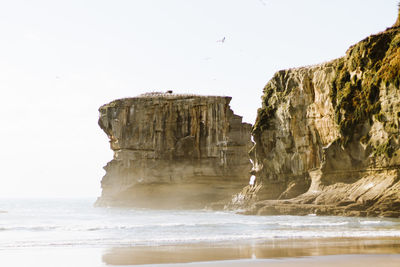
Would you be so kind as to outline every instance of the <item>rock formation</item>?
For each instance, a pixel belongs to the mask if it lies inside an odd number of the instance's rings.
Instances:
[[[249,205],[247,213],[256,214],[322,214],[400,217],[400,28],[398,23],[385,31],[369,37],[349,48],[345,57],[319,65],[279,71],[265,86],[262,102],[252,133],[256,144],[252,149],[250,154],[257,183],[255,187],[246,187],[238,199]]]
[[[102,196],[97,200],[96,205],[110,205],[161,208],[202,208],[207,204],[229,198],[247,183],[251,166],[248,156],[248,151],[252,145],[250,138],[251,124],[242,123],[242,117],[234,114],[229,105],[231,98],[215,96],[179,95],[168,93],[149,93],[136,97],[117,100],[100,107],[99,125],[109,137],[111,148],[114,152],[114,159],[104,167],[106,173],[102,180]]]

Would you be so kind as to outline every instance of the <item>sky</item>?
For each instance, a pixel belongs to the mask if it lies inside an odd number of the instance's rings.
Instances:
[[[207,95],[232,95],[231,106],[235,113],[242,116],[246,122],[253,123],[261,103],[262,89],[275,72],[281,69],[316,64],[343,56],[348,47],[368,36],[392,26],[397,16],[397,0],[131,0],[71,0],[67,1],[45,0],[0,0],[0,103],[1,125],[0,138],[2,145],[0,151],[0,197],[95,197],[101,194],[100,181],[105,172],[102,168],[112,157],[107,137],[97,125],[99,107],[115,99],[135,96],[144,92],[172,90],[176,93],[193,93]]]

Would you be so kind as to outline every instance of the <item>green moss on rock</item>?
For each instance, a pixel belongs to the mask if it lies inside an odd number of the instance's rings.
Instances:
[[[272,106],[269,102],[269,101],[272,96],[274,92],[274,90],[270,83],[268,83],[265,87],[263,91],[264,93],[262,97],[262,108],[257,109],[257,119],[252,129],[252,133],[255,134],[261,133],[263,131],[269,128],[271,128],[272,124],[272,120],[274,116],[276,111],[276,107]]]
[[[384,155],[389,158],[391,158],[393,155],[395,151],[395,150],[391,143],[392,142],[390,138],[389,140],[388,140],[382,144],[376,147],[374,154],[375,156]]]
[[[338,60],[336,67],[336,74],[332,82],[332,90],[331,95],[332,103],[335,109],[335,116],[336,122],[339,126],[342,137],[342,144],[346,145],[353,137],[357,126],[372,120],[372,116],[376,114],[380,118],[381,104],[379,100],[379,91],[382,84],[386,85],[393,84],[398,87],[400,83],[400,33],[399,29],[392,29],[382,33],[368,37],[348,50],[346,56]]]

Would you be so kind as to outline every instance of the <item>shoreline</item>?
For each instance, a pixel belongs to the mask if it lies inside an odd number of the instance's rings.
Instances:
[[[263,259],[248,259],[230,260],[208,261],[181,263],[171,263],[151,264],[133,265],[129,264],[113,265],[101,261],[102,249],[86,248],[50,248],[48,249],[42,249],[14,250],[8,251],[0,250],[0,264],[9,267],[19,267],[23,266],[36,267],[51,267],[55,266],[62,267],[109,267],[113,266],[134,267],[183,267],[187,266],[192,267],[239,267],[243,266],[256,267],[261,267],[265,266],[272,267],[338,267],[356,267],[375,266],[396,267],[400,266],[400,254],[345,254],[318,256],[294,257]],[[157,257],[157,255],[152,256]]]
[[[316,239],[262,240],[254,242],[248,242],[242,241],[234,243],[204,243],[154,246],[120,247],[116,247],[105,250],[102,260],[105,264],[119,266],[137,266],[144,265],[148,266],[157,265],[165,266],[169,265],[180,266],[179,264],[195,264],[204,265],[206,261],[215,264],[228,261],[260,261],[296,259],[307,257],[344,256],[345,255],[398,255],[400,258],[400,238],[392,237],[394,238],[326,238]]]
[[[400,239],[395,237],[385,238],[340,238],[268,240],[215,243],[199,243],[172,245],[126,247],[37,247],[0,249],[0,265],[10,267],[29,266],[48,267],[52,266],[65,267],[69,266],[84,267],[131,266],[164,267],[181,267],[185,266],[198,267],[259,266],[281,267],[292,266],[339,266],[343,267],[358,266],[362,267],[369,263],[375,266],[400,266]]]
[[[354,255],[338,255],[318,256],[314,256],[298,258],[269,259],[255,260],[237,260],[225,261],[201,262],[178,264],[143,265],[134,265],[138,267],[141,266],[152,267],[150,266],[159,267],[182,267],[186,266],[195,267],[231,267],[229,266],[238,267],[242,266],[259,267],[293,267],[291,266],[300,267],[335,267],[339,266],[344,267],[363,267],[367,265],[375,266],[398,267],[400,263],[400,254],[381,254],[377,255],[359,254]]]

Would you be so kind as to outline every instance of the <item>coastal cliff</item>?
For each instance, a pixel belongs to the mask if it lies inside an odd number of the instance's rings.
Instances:
[[[234,114],[229,105],[231,98],[216,96],[181,95],[174,94],[170,91],[166,93],[148,93],[136,97],[116,100],[100,107],[99,125],[110,139],[110,145],[115,157],[104,168],[106,173],[102,180],[102,194],[95,204],[99,205],[132,206],[154,208],[201,208],[210,203],[228,199],[247,183],[251,166],[248,156],[248,151],[252,145],[250,138],[251,125],[242,122],[242,117]]]
[[[349,48],[344,57],[318,65],[278,71],[263,89],[262,104],[252,131],[255,143],[250,153],[253,164],[253,173],[256,177],[256,185],[246,187],[234,200],[232,204],[248,206],[246,213],[267,215],[278,214],[305,214],[400,217],[400,36],[400,29],[398,23],[385,31],[369,37]]]

